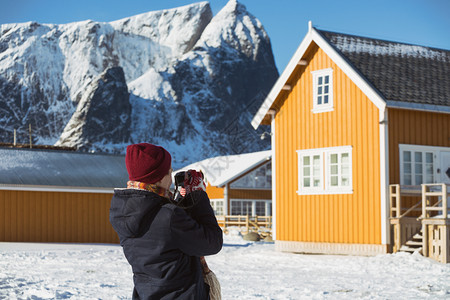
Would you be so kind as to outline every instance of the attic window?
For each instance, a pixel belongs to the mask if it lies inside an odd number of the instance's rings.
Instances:
[[[329,112],[334,110],[333,103],[333,69],[329,68],[330,69],[325,69],[311,72],[313,77],[313,113]]]

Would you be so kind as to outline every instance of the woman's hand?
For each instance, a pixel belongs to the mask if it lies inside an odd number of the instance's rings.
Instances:
[[[206,189],[205,182],[204,184],[203,178],[203,174],[202,172],[198,172],[194,170],[188,170],[185,174],[184,187],[186,191],[186,195],[193,191],[200,190],[201,190],[205,191]]]

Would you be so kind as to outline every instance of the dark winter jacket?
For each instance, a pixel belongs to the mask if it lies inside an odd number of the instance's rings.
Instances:
[[[110,222],[118,234],[125,255],[133,270],[135,289],[133,293],[133,299],[209,299],[209,287],[204,283],[199,257],[218,253],[221,249],[223,241],[221,229],[218,225],[206,193],[202,191],[195,191],[187,196],[199,202],[189,210],[182,209],[173,204],[168,203],[168,200],[154,193],[142,190],[126,189],[116,189],[111,202],[110,215]]]

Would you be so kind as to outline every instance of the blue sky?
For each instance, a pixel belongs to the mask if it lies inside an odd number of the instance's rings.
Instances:
[[[421,45],[450,50],[450,0],[312,0],[237,0],[248,8],[246,9],[261,21],[270,37],[277,67],[281,73],[307,32],[307,24],[310,19],[314,26],[320,29],[395,41]],[[55,23],[59,24],[85,20],[89,19],[101,22],[107,22],[154,10],[177,7],[201,1],[176,0],[18,0],[0,0],[0,24],[33,21],[41,23]],[[214,15],[226,4],[228,0],[211,0],[210,2]]]

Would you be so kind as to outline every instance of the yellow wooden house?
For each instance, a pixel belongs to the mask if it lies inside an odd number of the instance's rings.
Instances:
[[[421,198],[422,184],[442,183],[443,190],[450,182],[450,51],[319,30],[309,24],[309,30],[295,53],[252,120],[252,125],[256,128],[260,125],[271,125],[272,150],[274,239],[278,250],[297,252],[372,255],[394,251],[395,218],[408,210],[416,212],[414,221],[420,223],[425,216],[420,214],[422,207],[416,200]],[[408,201],[403,201],[397,209],[394,195],[389,193],[390,185],[398,184],[401,190],[408,186],[419,192]],[[444,225],[448,224],[446,196],[435,202],[437,211],[427,217],[433,217]],[[450,236],[447,229],[447,237],[442,250],[448,249]],[[423,205],[426,209],[430,202],[426,199]],[[434,233],[435,227],[422,235]],[[410,237],[418,232],[409,232]]]
[[[222,220],[225,215],[260,216],[272,216],[272,191],[271,150],[213,157],[186,166],[174,173],[191,169],[200,170],[204,173],[205,177],[206,189],[215,213],[219,220]]]

